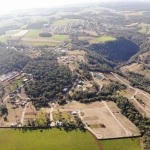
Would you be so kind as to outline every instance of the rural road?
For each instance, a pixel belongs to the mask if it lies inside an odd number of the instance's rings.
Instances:
[[[9,95],[7,95],[7,96],[3,101],[4,104],[5,102],[9,97]]]
[[[55,124],[53,120],[53,116],[52,111],[53,113],[53,107],[51,107],[50,110],[50,116],[51,126],[55,126]]]
[[[130,131],[126,130],[126,129],[116,117],[112,112],[108,106],[105,101],[102,101],[102,102],[106,108],[106,110],[107,108],[109,112],[115,120],[119,125],[125,132],[126,136],[132,136],[132,133]]]
[[[27,105],[28,107],[29,102],[28,102],[25,107],[22,113],[21,120],[22,121],[20,121],[23,126],[24,120],[24,116],[26,111]]]
[[[116,75],[115,74],[111,72],[111,73],[113,76],[124,84],[131,88],[135,90],[135,92],[131,97],[131,99],[133,99],[144,112],[150,117],[150,115],[143,107],[135,98],[135,95],[139,94],[138,93],[143,95],[147,97],[149,100],[150,98],[150,97],[149,97],[144,93],[140,90],[135,88],[130,85],[126,83]]]

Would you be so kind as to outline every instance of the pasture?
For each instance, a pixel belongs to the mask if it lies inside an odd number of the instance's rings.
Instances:
[[[42,41],[23,41],[23,40],[18,43],[21,44],[31,46],[46,46],[44,45],[51,46],[55,46],[59,43],[54,42]]]
[[[141,27],[143,28],[137,31],[144,34],[146,34],[147,30],[148,29],[144,26]]]
[[[94,38],[99,42],[104,43],[110,41],[115,41],[116,39],[116,38],[109,36],[101,36],[103,37]]]
[[[103,150],[141,150],[140,145],[140,138],[127,138],[123,139],[119,139],[105,140],[100,140],[101,144],[103,148]]]
[[[36,30],[30,30],[27,34],[26,33],[24,37],[29,38],[35,38],[39,37],[39,33],[42,31]]]
[[[48,149],[57,150],[89,150],[93,149],[95,150],[99,150],[99,147],[92,135],[88,132],[82,132],[79,130],[67,132],[62,129],[63,130],[56,129],[44,130],[41,132],[40,130],[28,131],[23,133],[21,130],[7,129],[0,129],[0,139],[1,143],[0,145],[0,149],[10,150],[11,149],[16,150],[14,149],[25,150],[29,149],[34,150],[32,149],[41,150],[50,150]]]
[[[10,87],[10,91],[13,91],[19,87],[23,84],[21,79],[20,79],[18,80],[17,80],[11,83]]]
[[[7,31],[6,30],[5,35],[1,35],[0,38],[0,42],[5,42],[10,38],[8,37],[15,35],[13,34],[17,34],[20,30],[9,30],[11,31]]]
[[[80,20],[78,19],[65,19],[63,20],[59,20],[53,23],[53,25],[58,26],[62,26],[67,24],[70,23],[78,22]]]
[[[103,102],[96,102],[86,105],[88,104],[82,104],[78,102],[74,101],[72,101],[62,107],[63,106],[55,107],[61,111],[68,111],[66,110],[72,111],[77,110],[75,111],[80,111],[80,114],[85,123],[97,134],[101,136],[102,139],[111,138],[123,137],[127,137],[130,135],[125,133],[127,132],[120,126],[121,123],[122,125],[130,134],[135,135],[139,135],[139,131],[135,125],[124,116],[120,113],[120,110],[115,103],[110,101],[105,104],[109,107],[110,111],[106,107]],[[120,124],[116,121],[116,118],[120,123]],[[112,113],[109,112],[111,111]],[[113,116],[112,114],[113,112]]]
[[[44,46],[46,45],[51,46],[55,46],[61,42],[62,41],[66,39],[67,37],[67,35],[54,35],[51,37],[39,37],[39,35],[40,31],[36,30],[32,30],[30,31],[24,36],[19,43],[20,44],[31,46]]]

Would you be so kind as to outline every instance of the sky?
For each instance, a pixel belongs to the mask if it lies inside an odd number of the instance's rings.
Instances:
[[[74,4],[82,3],[99,2],[107,2],[105,1],[111,2],[120,1],[118,2],[123,1],[125,0],[3,0],[2,2],[1,0],[0,8],[0,12],[7,12],[13,10],[23,9],[32,8],[36,8],[49,7],[65,5]],[[144,0],[139,0],[142,1]],[[150,1],[150,0],[146,0],[149,1]]]

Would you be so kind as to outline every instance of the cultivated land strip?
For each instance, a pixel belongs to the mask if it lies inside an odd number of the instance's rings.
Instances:
[[[132,136],[132,133],[127,130],[126,129],[116,117],[112,112],[108,106],[105,101],[102,101],[102,102],[105,106],[105,107],[109,112],[111,115],[119,125],[125,132],[127,136]]]

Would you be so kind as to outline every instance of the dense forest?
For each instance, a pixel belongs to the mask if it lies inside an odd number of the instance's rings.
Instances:
[[[16,71],[20,71],[28,62],[30,59],[29,57],[22,54],[16,51],[9,49],[10,50],[1,47],[0,50],[0,75],[5,74],[3,73],[8,73],[8,72],[16,70]]]
[[[109,60],[116,62],[121,62],[126,61],[135,54],[139,51],[139,47],[134,43],[131,41],[124,38],[121,38],[115,41],[111,41],[103,44],[93,44],[89,46],[89,49],[93,51],[95,51],[100,54],[104,56]]]
[[[60,66],[57,61],[57,55],[50,52],[43,52],[40,57],[34,59],[30,61],[28,65],[25,67],[24,71],[33,75],[33,78],[34,80],[27,84],[25,88],[26,93],[31,97],[36,108],[38,108],[46,105],[52,100],[56,99],[63,98],[63,90],[64,88],[68,88],[68,89],[72,87],[73,83],[76,79],[77,78],[75,74],[74,76],[71,71],[67,67],[63,66]]]

